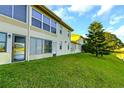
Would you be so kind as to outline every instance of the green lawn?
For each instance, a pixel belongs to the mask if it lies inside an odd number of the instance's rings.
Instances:
[[[111,55],[97,58],[92,55],[88,54],[71,54],[73,55],[68,55],[57,57],[42,59],[29,62],[16,63],[12,64],[2,65],[0,67],[0,87],[45,87],[65,87],[63,88],[70,87],[68,88],[73,87],[124,87],[124,62]]]

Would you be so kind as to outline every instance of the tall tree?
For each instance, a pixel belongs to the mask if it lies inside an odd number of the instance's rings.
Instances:
[[[115,34],[111,34],[110,32],[106,32],[102,33],[104,34],[106,46],[106,50],[113,51],[115,49],[123,47],[123,45],[122,41],[118,38],[117,37]]]
[[[88,40],[87,38],[87,43],[90,49],[89,48],[90,51],[88,52],[95,54],[97,55],[95,56],[102,55],[103,55],[103,53],[105,46],[104,48],[105,42],[104,43],[105,39],[105,38],[103,34],[104,30],[102,24],[96,21],[95,21],[89,25],[88,30],[89,33],[87,34]]]

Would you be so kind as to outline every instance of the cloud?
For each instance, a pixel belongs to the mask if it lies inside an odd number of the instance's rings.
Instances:
[[[87,38],[87,35],[85,34],[81,35],[85,38]]]
[[[99,11],[98,11],[96,15],[99,16],[100,16],[107,12],[111,10],[113,6],[111,5],[101,5],[101,7]]]
[[[113,27],[109,27],[105,30],[108,32],[114,33],[113,32]]]
[[[53,12],[61,18],[65,20],[69,19],[73,19],[74,17],[69,15],[66,8],[62,7],[60,8],[56,9],[58,10],[53,10]]]
[[[109,22],[112,26],[113,25],[117,23],[122,19],[124,19],[124,15],[116,16],[115,15],[113,16],[112,17]]]
[[[120,26],[118,29],[114,30],[113,31],[113,27],[110,27],[105,30],[108,32],[112,32],[110,33],[114,34],[120,39],[124,42],[124,25]]]
[[[113,33],[117,35],[117,37],[121,39],[121,41],[122,39],[124,43],[124,25],[123,25],[120,27],[115,31]]]
[[[94,6],[88,5],[82,5],[76,4],[74,5],[70,5],[72,6],[68,7],[68,11],[73,12],[79,13],[79,15],[81,15],[91,10]]]

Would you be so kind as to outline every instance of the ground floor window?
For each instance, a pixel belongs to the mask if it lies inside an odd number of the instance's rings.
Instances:
[[[68,51],[70,47],[69,46],[69,42],[68,45]]]
[[[52,53],[52,41],[48,40],[45,40],[44,43],[44,53]]]
[[[30,38],[30,54],[32,55],[36,55],[44,53],[43,52],[43,39],[35,38]]]
[[[60,41],[59,44],[59,49],[62,50],[62,41]]]
[[[71,44],[71,51],[75,51],[76,49],[76,44]]]
[[[0,52],[6,52],[6,46],[7,40],[6,33],[4,33],[0,32]]]
[[[31,37],[30,40],[30,54],[33,55],[39,55],[45,53],[52,53],[52,41],[48,40],[47,40],[36,38]]]

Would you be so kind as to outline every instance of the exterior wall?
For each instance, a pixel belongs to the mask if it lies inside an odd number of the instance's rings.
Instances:
[[[30,37],[32,37],[44,39],[50,40],[56,42],[57,42],[56,39],[57,41],[56,37],[58,37],[54,34],[50,32],[44,31],[35,27],[32,26],[30,32]],[[29,58],[30,60],[42,58],[48,57],[52,57],[53,55],[53,53],[44,53],[46,54],[34,55],[30,55],[29,53]]]
[[[27,23],[22,22],[17,20],[0,14],[0,32],[4,32],[7,33],[7,51],[5,52],[1,52],[0,55],[0,64],[4,64],[11,63],[12,61],[12,50],[13,44],[12,46],[13,40],[12,41],[14,33],[16,35],[18,35],[25,36],[26,38],[26,60],[30,60],[42,58],[48,57],[52,57],[54,52],[55,53],[58,55],[62,55],[71,53],[71,46],[70,37],[68,37],[68,33],[70,33],[70,31],[66,28],[62,26],[63,30],[62,28],[62,34],[60,34],[60,25],[61,24],[57,23],[57,29],[56,34],[46,31],[43,30],[33,26],[31,26],[31,17],[32,13],[31,8],[32,10],[31,6],[28,6],[27,17]],[[56,43],[56,45],[52,47],[52,53],[46,53],[39,55],[30,55],[30,37],[32,37],[44,39],[51,40],[51,41]],[[62,50],[59,49],[59,42],[62,41]],[[69,50],[68,47],[68,43],[69,45]]]
[[[32,26],[30,26],[30,37],[34,37],[44,39],[51,40],[51,41],[56,43],[56,45],[52,47],[52,51],[53,49],[52,53],[47,53],[39,55],[30,55],[29,58],[31,60],[41,58],[48,57],[52,57],[54,53],[57,55],[62,55],[71,53],[69,48],[69,51],[67,46],[69,42],[70,44],[70,37],[68,37],[68,31],[70,34],[70,31],[64,27],[62,25],[62,34],[60,34],[60,25],[58,22],[56,25],[56,34],[46,31],[43,30],[39,28]],[[59,44],[61,40],[62,42],[62,50],[59,49]],[[38,10],[40,12],[43,14],[44,14],[42,11]],[[46,16],[50,18],[50,16],[47,16],[45,13]],[[35,9],[37,9],[36,7]],[[66,40],[66,44],[65,42]]]
[[[82,50],[82,46],[84,43],[83,37],[82,39],[81,37],[80,39],[76,41],[76,43],[71,42],[71,53],[80,53]]]
[[[1,58],[0,63],[0,64],[4,64],[11,63],[12,59],[12,35],[14,34],[26,36],[27,34],[27,24],[17,20],[11,18],[6,16],[0,15],[0,32],[3,32],[7,33],[7,47],[6,46],[7,51],[3,53],[1,51],[0,56],[0,60]],[[10,36],[9,38],[8,36],[9,34]]]
[[[71,43],[71,53],[80,53],[81,51],[81,45],[77,44]]]
[[[69,33],[68,30],[66,28],[62,27],[62,34],[60,34],[60,30],[61,30],[59,23],[57,26],[57,55],[62,55],[71,53],[71,46],[70,35],[69,36],[68,38],[68,33],[70,34],[70,31]],[[62,42],[62,49],[60,49],[60,44],[58,43]],[[68,48],[68,43],[69,45],[69,51]]]

